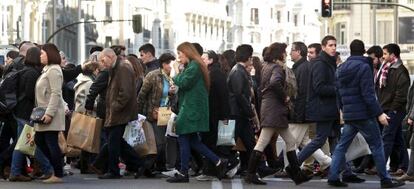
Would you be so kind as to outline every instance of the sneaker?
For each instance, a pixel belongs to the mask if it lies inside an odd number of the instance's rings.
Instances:
[[[215,177],[202,174],[198,176],[197,175],[196,180],[201,181],[210,181],[217,180]]]
[[[162,171],[162,175],[164,175],[170,177],[174,177],[176,173],[179,173],[179,171],[175,169],[172,170],[163,172]]]
[[[176,173],[174,176],[174,177],[167,179],[166,181],[170,183],[187,183],[189,182],[189,178],[188,175],[184,175],[180,173]]]
[[[398,181],[394,180],[389,180],[387,181],[382,181],[381,184],[381,188],[394,188],[399,187],[405,185],[405,183],[403,182]]]
[[[331,181],[333,180],[328,180],[328,185],[336,187],[347,187],[348,185],[348,184],[343,182],[339,180]]]
[[[220,159],[220,163],[216,166],[217,172],[217,177],[220,181],[226,174],[227,170],[228,160],[226,159]]]
[[[119,179],[123,177],[120,175],[116,175],[109,173],[107,173],[101,176],[98,176],[99,179]]]
[[[226,173],[226,175],[228,178],[233,178],[236,174],[241,165],[240,162],[233,168],[229,168],[231,169]]]
[[[53,175],[54,176],[52,176],[48,179],[41,181],[44,183],[50,184],[57,183],[63,183],[63,180],[60,178]]]
[[[365,179],[360,178],[355,175],[350,175],[352,176],[343,177],[342,180],[343,182],[348,183],[361,183],[365,182]]]
[[[15,176],[10,176],[9,179],[10,182],[28,182],[32,180],[31,178],[23,175],[19,175]]]
[[[414,182],[414,176],[410,176],[406,174],[405,174],[402,176],[397,178],[398,181],[405,181]]]

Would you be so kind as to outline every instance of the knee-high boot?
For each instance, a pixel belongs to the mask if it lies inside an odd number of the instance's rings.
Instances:
[[[250,183],[260,185],[265,185],[266,183],[260,180],[259,179],[256,173],[259,162],[260,164],[261,158],[263,153],[259,151],[254,150],[250,157],[248,166],[247,173],[246,177],[244,179],[246,183]]]
[[[288,165],[285,169],[289,177],[294,181],[296,185],[309,181],[311,178],[312,177],[308,177],[300,168],[300,166],[296,155],[296,151],[291,151],[287,152],[287,158],[289,162],[289,167]]]

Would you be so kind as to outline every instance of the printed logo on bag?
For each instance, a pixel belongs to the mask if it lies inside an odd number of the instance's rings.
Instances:
[[[27,145],[28,144],[31,146],[29,147],[33,147],[35,144],[33,140],[32,141],[32,137],[31,133],[27,133],[26,135],[26,139],[27,139],[25,144]]]

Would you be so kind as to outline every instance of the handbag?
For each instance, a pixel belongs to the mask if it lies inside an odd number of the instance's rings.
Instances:
[[[42,119],[45,114],[46,110],[46,108],[41,107],[38,107],[34,108],[30,116],[30,120],[34,123],[38,123],[42,124],[43,122],[43,120]]]
[[[168,122],[170,119],[172,112],[170,107],[160,107],[158,108],[157,125],[160,126],[167,126]]]
[[[15,150],[19,151],[24,154],[28,155],[33,156],[35,155],[35,151],[36,147],[34,139],[35,131],[33,127],[26,124],[23,129],[17,141],[15,148]]]

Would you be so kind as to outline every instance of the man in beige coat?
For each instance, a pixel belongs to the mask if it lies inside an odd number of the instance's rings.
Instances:
[[[117,57],[113,49],[105,48],[99,56],[98,59],[105,67],[109,69],[109,79],[106,98],[106,118],[104,126],[108,134],[108,142],[107,144],[109,153],[108,154],[108,172],[102,176],[99,176],[100,179],[116,179],[121,178],[120,171],[118,166],[121,149],[123,155],[122,157],[128,166],[128,171],[137,172],[142,163],[134,150],[123,138],[123,136],[127,123],[133,120],[137,119],[137,107],[135,87],[130,86],[136,86],[133,69],[130,64],[126,63],[121,57]]]

